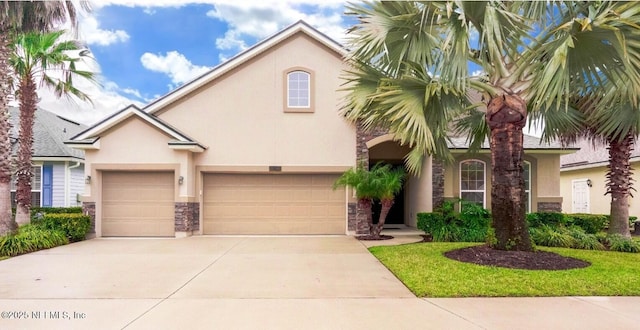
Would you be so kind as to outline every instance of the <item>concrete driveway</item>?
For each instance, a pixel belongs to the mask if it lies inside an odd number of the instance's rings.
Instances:
[[[594,300],[590,298],[561,298],[518,300],[526,305],[517,305],[518,299],[418,299],[366,250],[363,244],[351,237],[191,237],[183,239],[96,239],[0,261],[0,329],[179,329],[242,329],[246,328],[289,329],[313,328],[334,329],[390,328],[399,329],[432,328],[505,328],[552,325],[565,327],[584,320],[586,328],[611,327],[622,328],[636,326],[640,320],[632,308],[624,309],[627,304],[638,306],[639,299]],[[494,307],[512,309],[516,318],[499,318]],[[561,319],[539,314],[541,310],[551,312],[563,311]],[[522,324],[522,317],[526,317],[533,322]],[[540,309],[541,305],[555,308]],[[571,317],[572,313],[584,316]]]

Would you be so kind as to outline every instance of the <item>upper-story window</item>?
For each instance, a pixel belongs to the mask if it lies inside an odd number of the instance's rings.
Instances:
[[[285,101],[285,112],[313,112],[313,75],[311,71],[296,68],[286,72],[285,77],[286,90]]]
[[[478,160],[467,160],[460,163],[460,197],[463,203],[476,203],[484,208],[486,199],[485,194],[486,185],[485,182],[485,163]]]

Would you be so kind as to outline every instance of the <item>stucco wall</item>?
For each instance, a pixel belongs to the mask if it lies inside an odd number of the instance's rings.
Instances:
[[[572,191],[572,181],[582,179],[590,179],[593,186],[589,188],[589,192],[590,212],[594,214],[610,214],[610,205],[611,199],[610,195],[605,195],[606,189],[606,165],[598,167],[561,172],[561,194],[563,198],[563,210],[571,213],[573,200]],[[629,199],[630,210],[630,215],[640,216],[640,199],[637,192],[631,192],[635,197]],[[632,168],[640,168],[640,162],[632,163]],[[634,187],[638,190],[638,184],[636,180]],[[638,174],[634,175],[637,179]]]
[[[160,118],[188,134],[209,148],[205,152],[194,156],[196,166],[203,165],[350,166],[354,165],[355,129],[338,114],[340,80],[341,58],[304,35],[299,34],[253,59],[245,65],[233,70],[157,113]],[[293,67],[309,69],[313,74],[314,86],[311,92],[316,94],[313,113],[284,113],[284,96],[286,92],[284,81],[284,73]]]

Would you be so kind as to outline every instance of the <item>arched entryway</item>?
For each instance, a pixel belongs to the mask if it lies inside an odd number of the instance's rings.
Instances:
[[[390,164],[395,167],[404,167],[404,158],[411,149],[406,146],[401,146],[398,142],[394,141],[388,136],[382,136],[367,142],[369,158],[369,169],[379,163]],[[406,205],[408,189],[407,188],[409,180],[405,180],[404,187],[396,197],[395,202],[388,215],[385,224],[385,228],[404,227],[407,222],[407,205]],[[373,209],[373,222],[377,223],[381,207],[379,203],[375,203]]]

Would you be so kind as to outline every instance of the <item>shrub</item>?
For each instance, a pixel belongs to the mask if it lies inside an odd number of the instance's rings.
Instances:
[[[446,201],[438,212],[428,213],[419,213],[417,216],[417,228],[431,234],[434,241],[447,242],[484,242],[487,238],[487,230],[489,229],[490,215],[487,210],[475,204],[465,204],[461,213],[455,213],[452,206],[455,202]]]
[[[534,228],[544,226],[544,225],[553,227],[567,224],[568,218],[564,214],[556,212],[536,212],[534,213],[530,213],[526,215],[526,219],[530,228]]]
[[[34,221],[40,220],[44,215],[49,214],[71,213],[72,214],[82,214],[82,207],[31,207],[31,220]]]
[[[542,226],[531,228],[530,233],[532,239],[536,245],[554,247],[572,248],[575,244],[575,240],[573,236],[569,234],[567,230],[560,227],[554,228],[548,225],[540,225]]]
[[[69,240],[69,241],[74,242],[84,240],[90,227],[90,217],[88,216],[76,213],[48,213],[38,220],[34,220],[33,223],[46,229],[53,230],[58,230],[64,233]]]
[[[592,250],[606,250],[605,246],[599,241],[596,235],[585,232],[583,228],[575,226],[569,228],[568,232],[575,240],[573,248],[579,249]]]
[[[17,233],[0,237],[0,256],[14,256],[67,244],[70,243],[63,232],[56,230],[49,230],[32,224],[28,224],[19,228]]]
[[[611,251],[625,252],[636,253],[640,253],[640,242],[635,241],[631,239],[618,234],[608,235],[607,240],[609,247]]]
[[[591,214],[568,214],[569,219],[572,224],[580,227],[587,233],[591,234],[595,234],[602,231],[607,227],[609,222],[609,218],[607,215]]]

